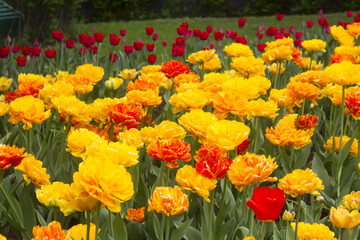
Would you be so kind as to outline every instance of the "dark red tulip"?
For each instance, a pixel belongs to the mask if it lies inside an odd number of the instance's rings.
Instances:
[[[154,64],[156,62],[157,56],[154,54],[149,54],[147,57],[149,65],[150,64]]]
[[[19,56],[15,58],[17,62],[17,65],[20,66],[25,66],[26,65],[27,59],[25,56]]]
[[[66,39],[66,48],[71,48],[69,49],[74,48],[75,44],[75,40]]]
[[[45,49],[44,52],[46,57],[49,58],[55,58],[57,54],[57,52],[54,48],[54,50],[50,49]]]
[[[95,41],[98,42],[103,42],[103,40],[105,36],[103,33],[94,33]]]

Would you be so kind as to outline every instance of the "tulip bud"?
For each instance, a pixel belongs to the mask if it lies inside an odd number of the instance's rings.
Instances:
[[[47,74],[45,78],[46,83],[51,84],[51,85],[55,83],[56,80],[57,79],[51,76],[53,75]]]
[[[360,171],[360,164],[359,162],[358,167],[359,173]]]
[[[291,211],[293,212],[289,212],[288,210],[284,210],[286,211],[283,213],[282,219],[286,221],[290,221],[294,219],[295,217],[295,212]]]
[[[108,90],[117,90],[121,85],[123,81],[121,78],[109,78],[109,80],[105,81],[105,88]]]
[[[315,106],[312,102],[310,105],[310,109],[313,109]]]
[[[316,199],[317,201],[321,203],[324,202],[324,197],[320,196],[319,195]]]

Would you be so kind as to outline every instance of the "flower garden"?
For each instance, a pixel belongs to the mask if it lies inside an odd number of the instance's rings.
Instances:
[[[211,25],[204,29],[193,29],[185,22],[175,29],[178,35],[172,43],[158,42],[154,28],[144,26],[146,39],[127,46],[121,39],[126,35],[126,28],[108,36],[99,32],[78,35],[78,39],[67,39],[61,31],[52,31],[53,48],[42,49],[35,43],[33,47],[19,45],[9,39],[0,49],[0,184],[0,239],[115,239],[210,240],[231,239],[262,240],[359,239],[360,167],[359,148],[360,120],[360,14],[354,15],[349,10],[347,19],[331,26],[324,15],[317,22],[307,21],[301,31],[279,27],[260,25],[256,36],[245,37],[246,17],[238,20],[239,29],[215,31]],[[284,15],[276,14],[280,24]]]

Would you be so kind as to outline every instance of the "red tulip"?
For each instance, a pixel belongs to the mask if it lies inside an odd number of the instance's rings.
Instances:
[[[17,53],[20,49],[18,45],[14,45],[12,48],[12,52],[15,53]],[[0,49],[0,51],[1,51],[1,50]]]
[[[178,35],[181,35],[179,36],[186,34],[184,33],[188,30],[186,28],[182,27],[178,27],[177,30]]]
[[[163,41],[162,44],[165,48],[167,45],[167,41]]]
[[[152,39],[154,41],[156,41],[158,38],[158,33],[154,33]]]
[[[98,50],[98,46],[93,46],[91,47],[90,48],[90,52],[94,54],[97,54]]]
[[[230,33],[230,37],[231,39],[235,39],[237,36],[237,32],[235,31],[231,31]]]
[[[222,41],[224,37],[225,34],[221,32],[214,32],[214,37],[216,41]]]
[[[276,41],[278,39],[283,39],[284,38],[284,34],[280,32],[278,32],[279,33],[276,33],[275,37]]]
[[[285,38],[286,38],[290,37],[290,33],[286,32],[284,33],[283,34]]]
[[[264,52],[266,47],[268,46],[264,43],[259,43],[257,46],[258,51],[260,52]]]
[[[152,27],[146,27],[145,30],[147,35],[149,36],[153,34],[154,30],[154,28]]]
[[[66,48],[74,48],[75,42],[75,40],[66,39]]]
[[[27,59],[25,56],[19,56],[15,58],[17,62],[17,65],[20,66],[25,66],[26,65]]]
[[[61,42],[64,37],[64,34],[59,30],[55,31],[52,31],[52,38],[60,42]]]
[[[205,31],[206,32],[202,32],[199,37],[201,41],[202,40],[207,40],[209,36],[209,33]]]
[[[302,32],[296,32],[295,35],[296,38],[299,39],[301,38],[302,34]]]
[[[85,47],[80,47],[79,52],[80,55],[85,55],[87,48]]]
[[[295,39],[294,42],[294,46],[298,47],[302,47],[301,42],[303,41],[300,39]]]
[[[289,32],[293,34],[295,31],[295,29],[293,25],[292,24],[289,28]]]
[[[28,46],[22,46],[21,49],[23,55],[26,56],[30,54],[31,52],[31,48]]]
[[[110,44],[115,46],[119,44],[121,39],[120,37],[119,37],[115,34],[111,34],[109,35],[110,37]]]
[[[314,25],[313,21],[306,21],[307,27],[309,28],[313,27],[313,23]]]
[[[133,45],[135,50],[138,51],[139,51],[143,48],[144,44],[145,43],[139,42],[134,42],[134,44]]]
[[[247,201],[246,205],[253,210],[257,218],[261,221],[275,221],[279,216],[286,201],[286,197],[285,196],[284,191],[278,188],[262,187],[256,187],[253,192],[251,200]]]
[[[185,22],[184,22],[179,26],[185,28],[187,30],[189,28],[189,24]]]
[[[281,21],[283,19],[284,15],[282,14],[277,13],[276,15],[276,19],[279,21]]]
[[[0,47],[0,58],[7,58],[10,52],[10,47],[8,46],[3,46],[5,47]],[[14,46],[16,46],[15,44]]]
[[[177,46],[176,46],[172,48],[172,56],[175,57],[179,56],[183,56],[185,52],[185,48]]]
[[[240,37],[236,37],[235,40],[236,43],[240,43],[246,45],[247,45],[247,41],[245,37],[244,37],[238,36]]]
[[[115,53],[110,53],[109,56],[109,60],[113,62],[116,62],[117,60],[117,54]]]
[[[201,31],[199,29],[195,29],[193,30],[193,34],[195,37],[199,37],[201,35]]]
[[[206,27],[206,31],[209,33],[211,33],[213,31],[213,27],[209,25],[209,26]]]
[[[328,22],[326,18],[319,18],[318,21],[319,25],[323,28],[326,28],[328,26]]]
[[[146,45],[147,49],[147,51],[152,52],[154,51],[155,45],[154,44],[150,44],[150,43]]]
[[[44,49],[45,56],[48,58],[55,58],[56,57],[57,51],[55,50],[50,49],[46,49],[45,51]]]
[[[120,29],[120,35],[124,37],[125,35],[126,37],[126,29]]]
[[[244,27],[246,23],[246,18],[239,18],[238,20],[238,24],[239,28],[244,28]]]
[[[180,46],[185,47],[185,40],[187,40],[183,37],[176,37],[175,40],[176,41],[176,45]]]
[[[127,54],[131,54],[133,52],[134,48],[133,46],[128,45],[124,45],[124,52]]]
[[[264,34],[260,33],[256,33],[256,37],[260,40],[263,38]]]
[[[94,35],[96,43],[97,42],[103,42],[103,40],[105,36],[103,33],[95,33]]]
[[[353,12],[351,11],[347,11],[347,15],[348,17],[352,17],[353,16]]]
[[[154,54],[149,54],[147,57],[149,65],[150,64],[154,64],[156,62],[157,56]]]
[[[275,27],[270,26],[269,28],[265,30],[266,35],[269,36],[275,36],[278,31],[279,30]]]
[[[42,48],[33,47],[31,50],[31,55],[34,56],[40,56],[42,50],[40,49]]]

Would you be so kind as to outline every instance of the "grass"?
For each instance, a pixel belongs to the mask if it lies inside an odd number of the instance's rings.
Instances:
[[[82,24],[75,24],[75,31],[77,34],[82,33],[92,34],[95,27],[98,32],[106,33],[107,37],[104,41],[106,45],[109,43],[108,36],[111,32],[119,35],[119,29],[127,29],[126,44],[131,45],[140,37],[143,42],[147,42],[147,36],[145,32],[145,27],[149,26],[154,27],[155,32],[159,34],[158,41],[159,46],[161,41],[166,41],[170,44],[174,42],[174,38],[178,36],[176,29],[183,21],[189,23],[191,30],[198,28],[202,31],[206,31],[206,26],[210,25],[214,27],[215,32],[218,28],[222,28],[224,32],[228,29],[232,31],[237,31],[239,35],[244,36],[245,33],[248,39],[254,39],[257,30],[260,24],[264,22],[265,29],[270,26],[280,27],[284,26],[287,32],[291,25],[295,26],[295,31],[301,31],[302,27],[301,26],[302,22],[309,20],[314,21],[314,27],[318,26],[317,19],[321,17],[318,14],[314,15],[286,15],[282,21],[277,21],[275,16],[251,17],[246,17],[246,29],[239,29],[238,27],[237,18],[186,18],[162,19],[139,21],[132,21],[126,22],[122,21],[116,22],[102,22]],[[339,20],[346,22],[353,22],[353,18],[348,18],[345,11],[337,13],[326,14],[330,26],[337,24]],[[211,33],[211,39],[213,39],[213,35]]]

